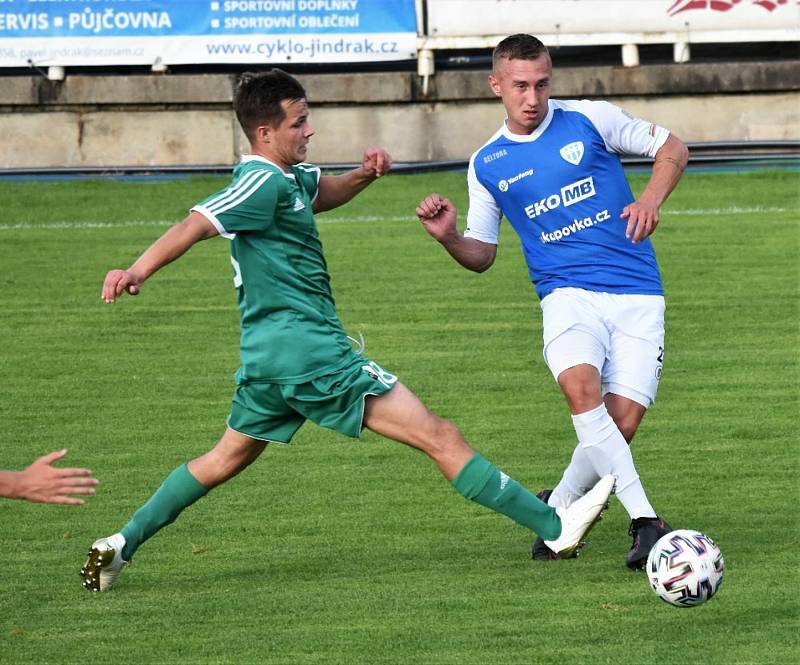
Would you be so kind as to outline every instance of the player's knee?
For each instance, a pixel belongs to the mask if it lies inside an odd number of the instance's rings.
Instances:
[[[599,373],[594,367],[584,364],[566,370],[559,375],[558,382],[572,412],[576,414],[585,412],[597,407],[602,402]]]
[[[576,384],[566,388],[562,387],[566,399],[572,413],[577,414],[588,412],[601,404],[602,400],[599,392],[594,386],[585,384]]]
[[[449,447],[456,445],[460,445],[463,441],[463,437],[460,431],[456,425],[448,420],[440,419],[439,428],[439,435],[443,445]]]
[[[432,457],[437,459],[442,456],[447,454],[463,442],[463,437],[459,429],[451,422],[438,416],[433,415],[425,430],[423,438],[424,451]]]

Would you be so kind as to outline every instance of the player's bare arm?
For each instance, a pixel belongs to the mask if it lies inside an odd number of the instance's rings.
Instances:
[[[32,464],[22,471],[0,471],[0,496],[15,499],[21,499],[34,502],[73,505],[81,505],[85,501],[72,495],[88,495],[96,493],[94,487],[100,482],[92,476],[91,470],[83,468],[63,468],[52,466],[54,462],[66,455],[67,450],[59,450],[38,458]]]
[[[192,212],[181,222],[173,226],[148,248],[128,270],[115,269],[108,272],[103,285],[101,297],[106,303],[113,303],[121,295],[126,292],[131,295],[137,295],[143,282],[159,269],[178,258],[197,242],[217,235],[218,231],[211,222],[198,212]]]
[[[316,214],[339,207],[350,200],[375,180],[385,174],[390,170],[392,163],[391,155],[385,150],[381,148],[369,148],[364,153],[361,166],[346,173],[336,176],[321,176],[318,195],[314,202],[313,209]]]
[[[437,193],[433,193],[421,201],[416,210],[419,221],[430,235],[437,240],[458,263],[467,269],[477,272],[483,272],[492,266],[496,256],[496,245],[464,236],[457,230],[457,210],[451,202]]]
[[[626,236],[636,243],[650,236],[658,225],[660,208],[677,185],[687,165],[689,155],[687,146],[671,133],[667,140],[657,152],[655,159],[651,178],[638,200],[624,208],[621,217],[628,220]]]

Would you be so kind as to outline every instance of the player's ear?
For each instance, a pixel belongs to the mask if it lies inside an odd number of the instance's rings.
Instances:
[[[501,96],[501,92],[499,83],[495,75],[492,72],[488,77],[489,86],[494,94],[499,97]]]
[[[255,135],[257,142],[262,143],[270,143],[271,139],[272,128],[268,125],[261,125],[257,127],[256,126]]]

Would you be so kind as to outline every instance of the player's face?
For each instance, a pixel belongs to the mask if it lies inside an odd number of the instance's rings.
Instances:
[[[267,156],[272,161],[285,169],[293,165],[306,160],[308,143],[314,131],[309,121],[309,110],[307,102],[303,100],[284,100],[281,104],[285,113],[285,117],[277,127],[268,127],[265,135]]]
[[[547,115],[552,67],[548,54],[543,54],[533,60],[501,58],[489,78],[490,86],[495,95],[501,98],[508,116],[507,124],[510,131],[516,134],[530,134],[538,127]]]

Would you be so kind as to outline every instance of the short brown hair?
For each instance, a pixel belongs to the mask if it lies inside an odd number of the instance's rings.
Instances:
[[[533,60],[544,54],[550,55],[547,47],[537,38],[525,33],[519,33],[507,37],[498,43],[493,52],[492,60],[493,68],[496,67],[498,60],[503,59],[512,59]]]
[[[276,127],[286,117],[282,104],[284,100],[299,100],[306,99],[306,93],[303,87],[293,76],[278,68],[274,68],[263,72],[244,72],[237,83],[233,98],[233,105],[236,116],[246,136],[252,141],[257,127],[264,124]]]

